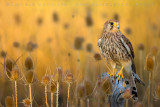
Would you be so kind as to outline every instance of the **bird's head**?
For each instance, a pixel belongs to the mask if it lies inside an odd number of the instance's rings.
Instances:
[[[108,32],[115,32],[119,31],[119,22],[117,20],[111,19],[106,22],[105,23],[103,29],[103,31]]]

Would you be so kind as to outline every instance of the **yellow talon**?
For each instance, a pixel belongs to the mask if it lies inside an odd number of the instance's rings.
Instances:
[[[124,78],[123,77],[123,66],[120,71],[119,71],[117,75],[119,81],[120,77]]]
[[[114,77],[115,76],[116,68],[115,70],[114,68],[112,73],[109,73],[110,78],[111,77]]]

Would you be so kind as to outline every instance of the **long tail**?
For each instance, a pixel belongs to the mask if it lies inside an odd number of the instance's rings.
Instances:
[[[136,73],[136,68],[134,62],[132,60],[132,69],[133,73],[132,71],[134,79],[134,80],[144,86],[145,86],[145,84],[139,77]]]

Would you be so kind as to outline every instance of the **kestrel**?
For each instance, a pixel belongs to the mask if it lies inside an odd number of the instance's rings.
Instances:
[[[119,29],[119,22],[115,20],[111,19],[113,20],[109,20],[104,24],[103,31],[101,37],[98,41],[98,45],[102,55],[104,56],[107,61],[111,66],[113,68],[113,72],[109,75],[115,77],[115,75],[116,69],[121,68],[117,75],[116,75],[118,78],[119,80],[121,76],[123,79],[123,76],[129,80],[129,84],[131,88],[131,92],[133,96],[132,98],[135,100],[139,99],[138,98],[137,95],[137,91],[134,79],[136,77],[133,77],[134,73],[136,73],[136,70],[134,62],[134,51],[131,42],[123,35]],[[139,78],[138,82],[142,83],[144,86],[144,84]]]

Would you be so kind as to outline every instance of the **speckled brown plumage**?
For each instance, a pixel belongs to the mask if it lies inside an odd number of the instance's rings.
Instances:
[[[98,45],[102,55],[104,56],[106,60],[113,68],[114,69],[118,66],[124,67],[124,71],[126,71],[122,73],[126,75],[125,79],[126,78],[130,79],[130,84],[132,89],[131,91],[133,95],[134,93],[133,99],[136,100],[137,100],[137,92],[134,80],[133,79],[133,72],[136,73],[136,71],[133,59],[134,59],[134,53],[132,45],[130,41],[123,35],[119,29],[119,22],[115,20],[108,20],[104,25],[102,34],[99,40],[98,41]]]
[[[121,62],[126,62],[130,60],[134,59],[134,53],[132,45],[128,39],[121,33],[119,29],[113,29],[113,31],[109,29],[109,30],[108,32],[107,26],[111,21],[119,23],[118,22],[114,20],[110,20],[108,21],[104,24],[104,27],[102,35],[98,42],[99,47],[102,54],[105,58],[107,61],[111,61],[110,60],[116,63],[117,64],[121,64]],[[128,46],[125,46],[126,45]]]

